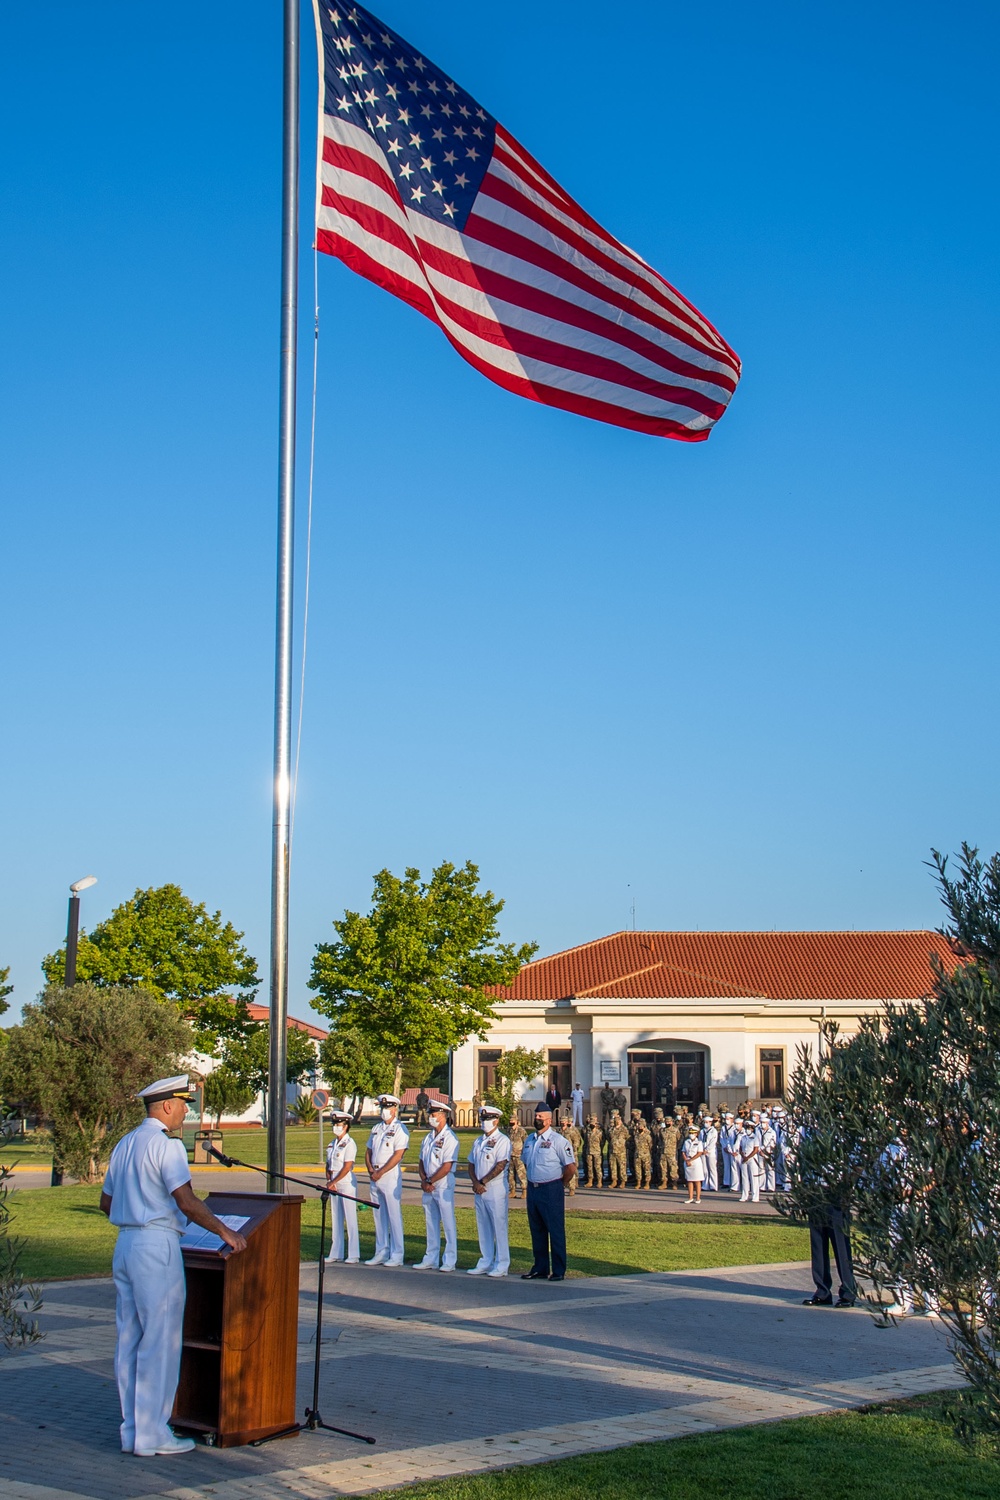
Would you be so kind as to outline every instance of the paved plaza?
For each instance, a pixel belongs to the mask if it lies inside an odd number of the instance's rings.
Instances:
[[[5,1500],[137,1500],[158,1495],[180,1500],[236,1500],[354,1494],[394,1485],[846,1407],[958,1384],[938,1323],[916,1318],[880,1331],[864,1310],[812,1310],[799,1305],[811,1286],[806,1266],[790,1264],[609,1278],[577,1278],[559,1285],[360,1267],[339,1267],[329,1276],[321,1406],[327,1421],[377,1438],[373,1447],[328,1434],[306,1434],[257,1449],[207,1449],[171,1459],[139,1460],[118,1452],[118,1410],[113,1378],[114,1292],[107,1278],[50,1283],[45,1289],[44,1343],[0,1358],[0,1496]],[[316,1270],[303,1265],[300,1290],[299,1409],[311,1395]]]

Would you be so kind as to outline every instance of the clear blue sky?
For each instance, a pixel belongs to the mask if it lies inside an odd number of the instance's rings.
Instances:
[[[506,904],[505,934],[553,950],[629,925],[632,895],[639,927],[908,927],[938,922],[927,849],[1000,845],[998,693],[996,9],[986,4],[637,3],[625,9],[579,0],[524,7],[383,0],[380,15],[485,103],[599,220],[659,268],[713,320],[744,360],[743,383],[710,442],[692,447],[619,431],[517,399],[477,376],[422,317],[329,259],[319,265],[322,312],[312,619],[293,883],[291,1004],[303,1014],[311,949],[346,905],[366,905],[374,870],[473,858]],[[138,887],[173,881],[235,922],[266,967],[269,854],[279,181],[280,5],[80,4],[7,7],[1,21],[3,166],[3,840],[0,947],[23,1002],[38,989],[40,957],[61,940],[68,882],[94,872],[84,920],[94,922]],[[303,375],[309,356],[315,71],[310,14],[304,15]]]

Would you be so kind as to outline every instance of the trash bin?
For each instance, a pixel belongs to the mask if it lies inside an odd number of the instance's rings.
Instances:
[[[192,1159],[194,1164],[205,1164],[212,1161],[206,1148],[210,1146],[221,1149],[223,1138],[222,1130],[208,1129],[196,1131],[194,1136],[193,1153]]]

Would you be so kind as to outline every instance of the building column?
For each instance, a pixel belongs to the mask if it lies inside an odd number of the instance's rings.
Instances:
[[[592,1032],[589,1027],[585,1030],[573,1030],[571,1036],[573,1055],[572,1071],[574,1085],[578,1080],[587,1093],[595,1083],[599,1086],[599,1079],[594,1077],[593,1038]]]

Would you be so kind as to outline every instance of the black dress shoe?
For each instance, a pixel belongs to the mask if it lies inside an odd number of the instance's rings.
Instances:
[[[819,1306],[828,1307],[833,1305],[833,1301],[832,1297],[827,1297],[823,1298],[818,1296],[814,1296],[804,1300],[802,1305],[809,1306]]]
[[[563,1274],[550,1273],[547,1279],[550,1281],[556,1281],[560,1282],[565,1279]]]
[[[834,1305],[839,1308],[850,1308],[855,1306],[855,1299],[840,1297],[836,1300]]]
[[[521,1278],[526,1280],[535,1279],[546,1279],[546,1274],[534,1269],[533,1269],[526,1273],[522,1273]]]

